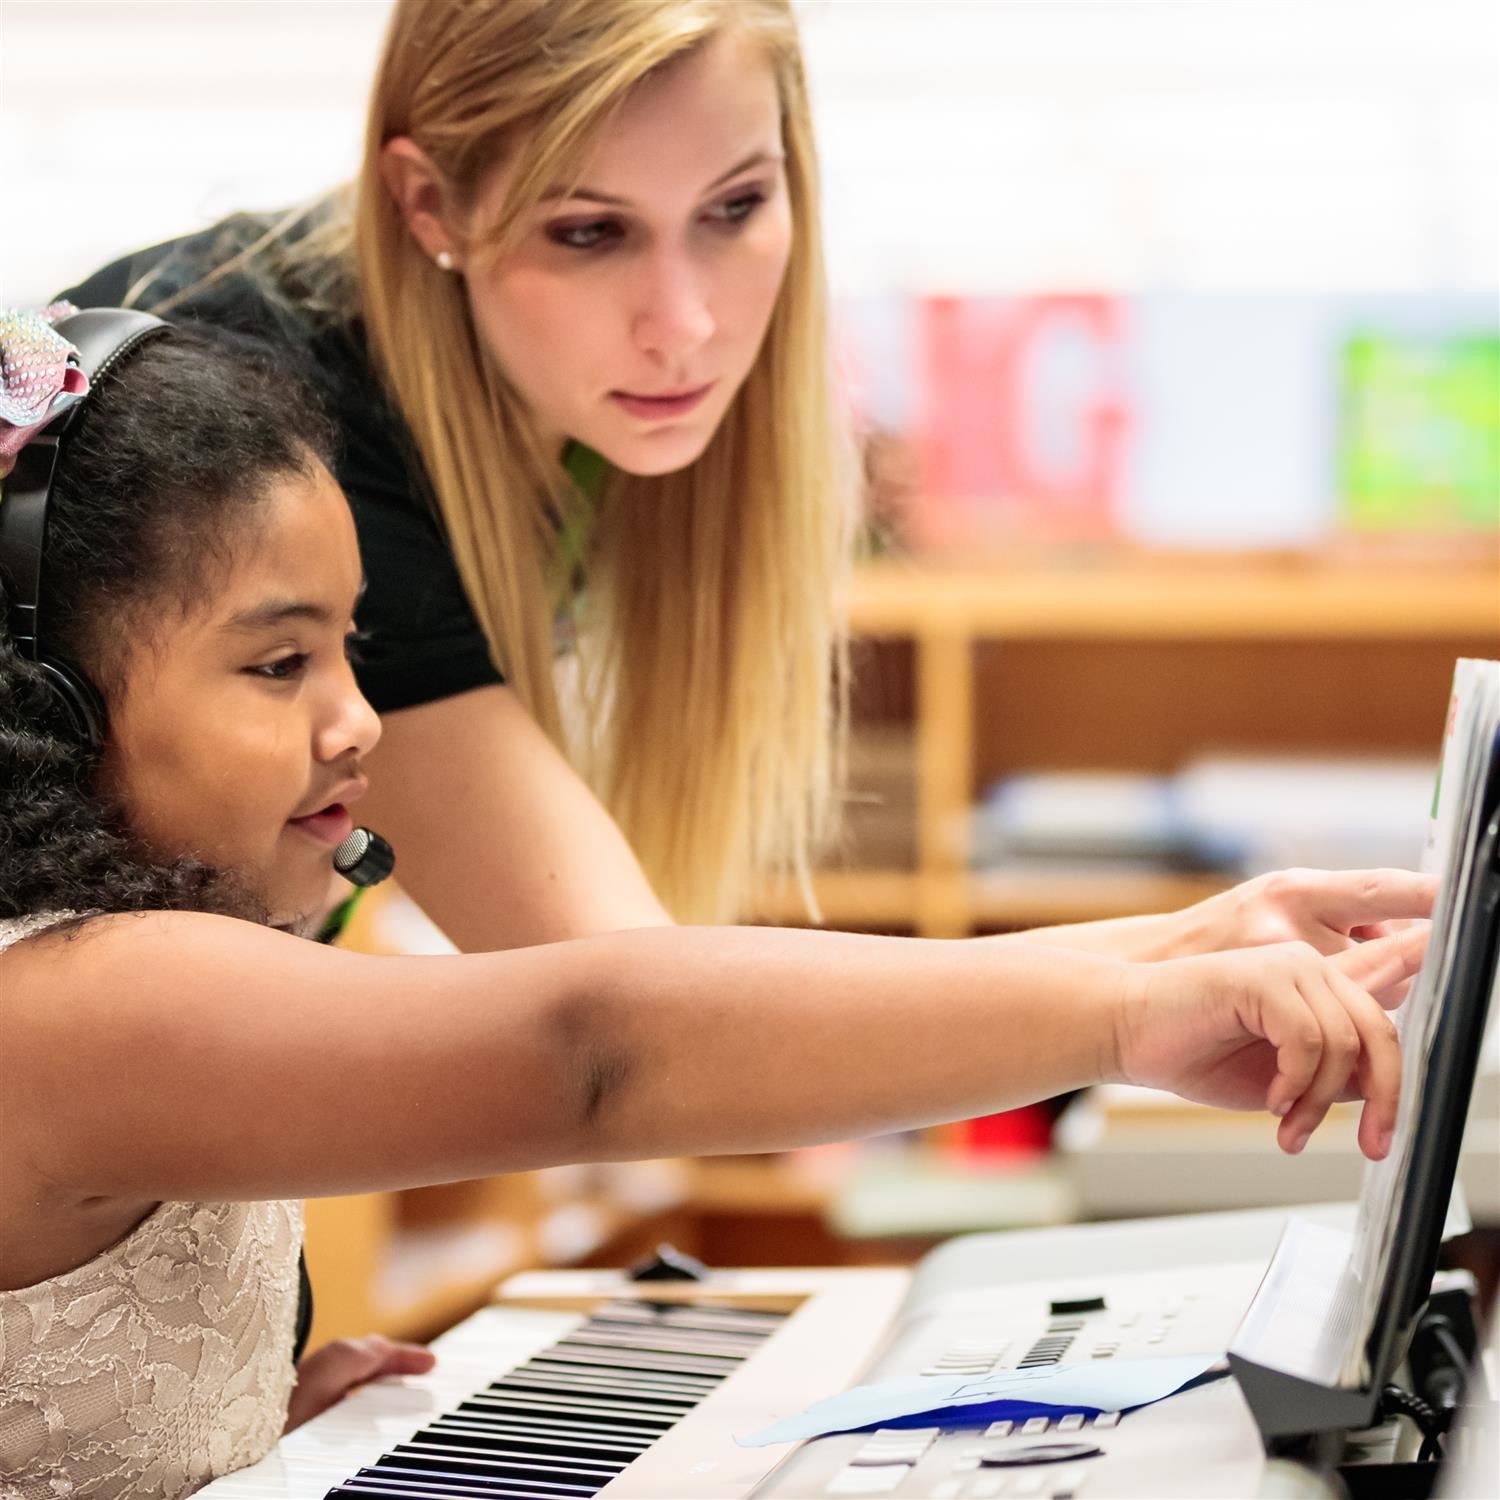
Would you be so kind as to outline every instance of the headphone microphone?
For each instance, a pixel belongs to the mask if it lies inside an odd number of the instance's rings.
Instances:
[[[362,827],[354,830],[336,849],[333,856],[333,866],[336,872],[353,885],[364,888],[378,884],[391,874],[395,861],[394,851],[390,843],[377,833]]]

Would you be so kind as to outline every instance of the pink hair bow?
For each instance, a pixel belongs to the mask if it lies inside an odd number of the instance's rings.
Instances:
[[[58,334],[51,324],[77,311],[69,302],[57,302],[39,311],[0,309],[0,480],[9,475],[23,446],[37,431],[88,393],[89,383],[80,363],[79,351]]]

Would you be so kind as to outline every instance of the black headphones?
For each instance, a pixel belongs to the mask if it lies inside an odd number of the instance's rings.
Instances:
[[[77,666],[45,649],[42,576],[51,492],[63,440],[89,402],[86,394],[27,441],[0,493],[0,575],[8,600],[7,625],[17,651],[40,668],[52,688],[61,714],[73,735],[93,751],[103,747],[108,729],[103,695]],[[53,329],[79,351],[80,365],[92,388],[123,358],[142,342],[169,331],[170,325],[158,317],[139,311],[105,308],[79,311],[57,320]]]

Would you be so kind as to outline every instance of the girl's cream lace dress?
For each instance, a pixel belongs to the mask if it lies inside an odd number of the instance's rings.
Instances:
[[[0,1290],[0,1495],[7,1500],[174,1500],[266,1455],[281,1433],[294,1376],[292,1350],[298,1300],[302,1207],[296,1202],[208,1203],[163,1202],[119,1243],[83,1265],[20,1290]],[[0,951],[49,924],[46,917],[0,922]]]

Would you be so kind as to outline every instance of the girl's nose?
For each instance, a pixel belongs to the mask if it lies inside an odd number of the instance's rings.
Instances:
[[[381,737],[381,727],[379,716],[360,692],[350,671],[330,705],[326,718],[317,731],[316,753],[321,761],[333,761],[352,753],[361,758],[369,754]]]

